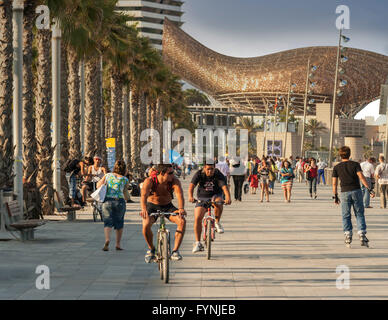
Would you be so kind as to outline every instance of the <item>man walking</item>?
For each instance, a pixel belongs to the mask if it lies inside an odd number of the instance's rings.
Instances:
[[[362,171],[362,172],[365,177],[369,187],[370,190],[372,185],[372,180],[374,176],[375,169],[374,168],[374,158],[367,158],[366,156],[366,160],[360,164]],[[361,184],[361,188],[363,195],[364,208],[372,208],[370,205],[370,197],[369,193],[366,188],[362,185]]]
[[[227,180],[227,184],[229,184],[230,176],[230,171],[229,166],[225,159],[226,158],[222,156],[218,158],[220,159],[219,160],[216,165],[216,169],[217,169],[224,175],[226,180]]]
[[[384,156],[380,156],[379,159],[380,164],[376,167],[375,173],[376,179],[378,182],[380,186],[380,208],[386,208],[386,197],[388,190],[388,166],[385,162],[385,160]]]
[[[349,160],[351,152],[350,148],[346,146],[340,147],[339,154],[342,160],[342,161],[334,167],[332,177],[333,192],[336,205],[339,205],[341,201],[341,206],[343,225],[343,229],[345,236],[345,243],[349,248],[352,241],[352,236],[351,207],[353,207],[357,222],[357,227],[361,246],[368,246],[369,241],[366,236],[366,225],[364,213],[364,208],[362,192],[360,188],[360,180],[370,194],[373,199],[374,193],[370,190],[359,163]],[[341,200],[339,199],[337,191],[338,182],[338,178],[340,179],[341,189]]]
[[[323,185],[326,185],[325,176],[325,169],[327,166],[327,164],[322,160],[320,158],[317,164],[318,170],[318,184],[320,184],[321,176],[322,178]]]

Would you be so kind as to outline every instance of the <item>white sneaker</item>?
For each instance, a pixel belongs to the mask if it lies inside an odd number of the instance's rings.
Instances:
[[[193,247],[192,253],[195,253],[200,251],[204,251],[204,248],[202,244],[200,243],[202,242],[196,242]]]
[[[216,230],[216,232],[221,234],[224,233],[224,230],[221,224],[216,222],[215,224]]]

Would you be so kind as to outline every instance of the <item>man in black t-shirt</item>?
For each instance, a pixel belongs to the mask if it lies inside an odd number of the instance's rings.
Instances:
[[[368,240],[365,235],[366,233],[366,226],[364,212],[363,195],[360,186],[360,180],[372,197],[374,197],[374,193],[369,188],[368,183],[363,174],[359,163],[349,160],[351,152],[349,147],[343,146],[345,147],[340,148],[339,153],[342,161],[334,167],[332,176],[333,184],[333,190],[335,202],[337,205],[341,202],[342,218],[343,222],[343,228],[345,235],[345,242],[348,247],[352,241],[352,236],[351,207],[353,206],[355,215],[357,220],[357,224],[358,232],[362,246],[368,246]],[[338,183],[338,178],[340,179],[341,191],[341,201],[338,197],[337,189]]]
[[[211,199],[216,202],[223,201],[223,192],[225,196],[225,204],[229,204],[231,203],[229,190],[224,175],[217,169],[215,169],[214,163],[207,162],[202,170],[197,171],[193,177],[189,187],[189,202],[195,202],[193,195],[195,187],[198,185],[197,196],[199,200],[206,201]],[[206,211],[206,209],[202,203],[197,203],[195,208],[194,215],[195,215],[194,230],[196,241],[194,245],[193,253],[204,250],[200,240],[202,229],[202,220]],[[215,216],[216,220],[215,225],[217,232],[223,233],[224,231],[220,223],[220,219],[222,214],[223,209],[223,205],[215,205]]]

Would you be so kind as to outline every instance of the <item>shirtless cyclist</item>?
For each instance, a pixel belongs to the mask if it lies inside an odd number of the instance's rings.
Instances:
[[[166,218],[177,225],[174,248],[171,255],[171,260],[181,260],[182,257],[178,251],[183,239],[186,226],[183,191],[179,180],[174,175],[174,171],[171,164],[161,164],[156,166],[154,170],[151,171],[150,177],[145,180],[141,192],[141,215],[143,219],[143,235],[149,248],[146,254],[145,259],[146,263],[149,263],[153,261],[155,257],[155,248],[153,242],[153,234],[151,228],[153,224],[157,221],[157,218],[148,216],[152,213],[156,213],[159,209],[162,212],[179,213],[179,215],[174,216],[168,215]],[[176,195],[179,209],[172,204],[173,192]]]

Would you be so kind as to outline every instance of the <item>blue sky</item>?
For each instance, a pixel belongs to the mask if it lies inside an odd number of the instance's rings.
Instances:
[[[186,0],[183,9],[184,13],[183,18],[184,24],[182,29],[204,45],[222,54],[238,57],[253,57],[301,47],[327,45],[338,45],[338,31],[335,25],[337,17],[335,11],[338,5],[347,5],[350,10],[350,29],[344,33],[352,39],[347,45],[356,48],[373,51],[381,54],[388,55],[388,0],[324,0],[229,0]]]

